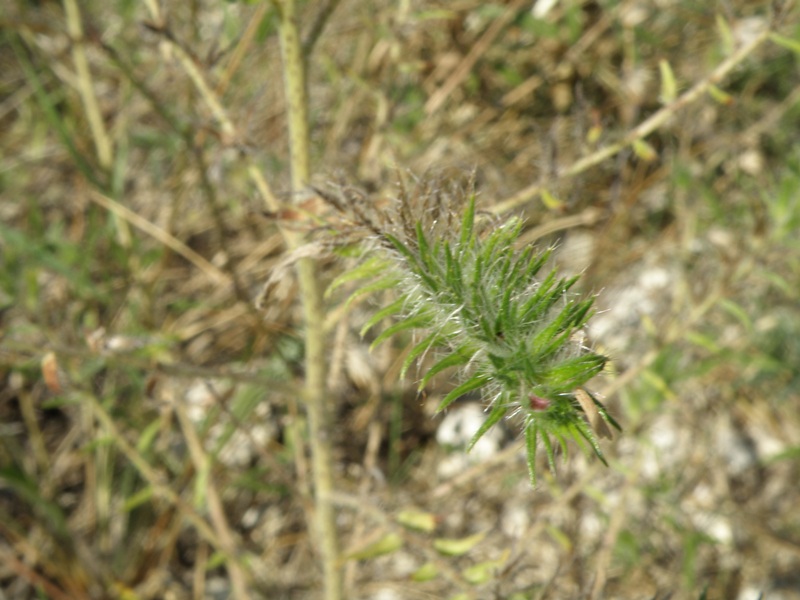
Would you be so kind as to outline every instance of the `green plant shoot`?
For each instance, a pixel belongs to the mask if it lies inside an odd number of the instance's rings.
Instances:
[[[476,217],[475,195],[458,190],[448,192],[423,186],[410,195],[404,191],[395,213],[371,214],[356,202],[344,207],[338,199],[334,203],[354,214],[356,223],[368,230],[387,268],[375,270],[376,253],[370,252],[368,272],[375,278],[364,285],[373,289],[397,288],[401,297],[373,315],[362,331],[362,335],[389,316],[396,321],[376,337],[373,346],[404,331],[415,331],[415,341],[403,365],[402,374],[419,358],[433,351],[437,358],[421,377],[418,388],[422,390],[436,374],[455,367],[463,373],[459,384],[443,398],[437,409],[441,412],[466,393],[479,391],[486,404],[487,418],[469,443],[469,449],[493,426],[506,417],[520,421],[526,442],[531,483],[536,483],[536,456],[538,447],[543,446],[551,470],[555,470],[555,447],[567,453],[567,439],[572,439],[582,448],[588,447],[605,463],[596,433],[600,433],[597,417],[617,429],[621,428],[595,397],[582,387],[604,369],[606,358],[583,347],[574,337],[591,316],[594,297],[582,298],[571,291],[578,278],[559,278],[554,270],[541,275],[552,251],[538,252],[530,246],[518,251],[515,247],[523,224],[515,217],[498,224],[485,218],[483,227]],[[352,273],[343,275],[331,288],[353,279]],[[584,410],[589,397],[597,410]],[[454,215],[461,213],[460,224]]]

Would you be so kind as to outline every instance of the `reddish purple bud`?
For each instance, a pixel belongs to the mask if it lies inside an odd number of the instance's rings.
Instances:
[[[540,397],[534,394],[529,394],[529,398],[530,404],[531,409],[535,411],[543,411],[548,409],[550,405],[550,401],[546,399]]]

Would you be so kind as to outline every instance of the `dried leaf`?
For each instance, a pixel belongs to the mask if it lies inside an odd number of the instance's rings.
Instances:
[[[53,393],[58,394],[64,391],[59,373],[58,361],[56,356],[53,352],[49,352],[41,359],[41,367],[43,378],[48,389]]]
[[[597,407],[594,401],[588,392],[581,388],[579,388],[574,391],[575,398],[581,406],[593,430],[602,438],[612,439],[613,437],[611,430],[601,416]]]

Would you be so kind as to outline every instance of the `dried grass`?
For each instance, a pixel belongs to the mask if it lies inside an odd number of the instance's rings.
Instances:
[[[444,451],[435,445],[428,404],[449,385],[441,380],[426,403],[394,380],[403,348],[387,348],[364,367],[359,308],[346,315],[332,300],[332,372],[339,375],[335,396],[339,523],[347,551],[361,546],[376,530],[401,532],[406,546],[389,557],[347,564],[348,598],[490,597],[693,598],[746,598],[758,591],[775,598],[800,598],[798,506],[798,248],[797,55],[774,43],[761,44],[706,96],[687,104],[646,140],[655,155],[630,147],[570,178],[559,173],[606,144],[615,142],[661,108],[658,60],[668,60],[683,93],[767,23],[768,8],[754,2],[557,2],[543,22],[533,21],[529,4],[340,2],[315,46],[309,73],[315,168],[323,181],[342,177],[377,203],[395,195],[397,171],[474,170],[484,207],[489,210],[534,183],[549,194],[518,206],[540,243],[561,243],[589,234],[579,257],[586,289],[601,291],[616,370],[600,383],[627,431],[607,448],[613,459],[608,471],[576,456],[560,474],[531,491],[516,445],[446,481],[436,473]],[[309,480],[303,448],[289,434],[302,372],[296,285],[287,271],[260,312],[252,300],[286,257],[276,226],[316,227],[318,223],[282,218],[290,198],[278,46],[267,5],[166,3],[161,23],[136,4],[81,3],[86,53],[101,119],[113,144],[113,167],[104,170],[81,98],[64,16],[57,3],[17,4],[4,10],[0,75],[2,261],[0,381],[0,591],[5,598],[225,598],[229,584],[215,552],[232,553],[250,581],[252,597],[315,598],[320,585],[313,544],[307,533]],[[445,558],[433,551],[432,537],[396,526],[397,511],[410,506],[437,515],[436,538],[489,532],[469,557]],[[480,586],[465,582],[465,567],[510,552],[502,567]],[[179,419],[190,391],[211,382],[201,422]],[[226,465],[215,444],[226,433],[252,449],[248,459]],[[191,81],[175,50],[185,51],[219,102],[223,118]],[[221,512],[212,516],[198,480],[212,477]],[[789,11],[774,25],[780,34],[797,39],[797,12]],[[417,584],[408,575],[429,560],[441,577]],[[264,206],[252,168],[268,181],[276,206]],[[210,526],[222,521],[231,538],[221,542]],[[323,277],[333,278],[342,263],[329,261]],[[254,18],[263,19],[252,36],[242,35]],[[317,7],[308,5],[302,21],[308,26]],[[197,435],[194,463],[186,445]]]

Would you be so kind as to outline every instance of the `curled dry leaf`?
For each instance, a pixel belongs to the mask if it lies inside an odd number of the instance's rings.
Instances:
[[[582,388],[579,388],[574,391],[575,400],[576,399],[585,413],[591,427],[601,438],[611,439],[613,436],[611,430],[601,416],[594,400],[588,392]]]
[[[59,373],[59,368],[56,355],[52,352],[48,352],[41,360],[41,367],[43,378],[48,389],[53,393],[58,394],[63,392],[64,390]]]

